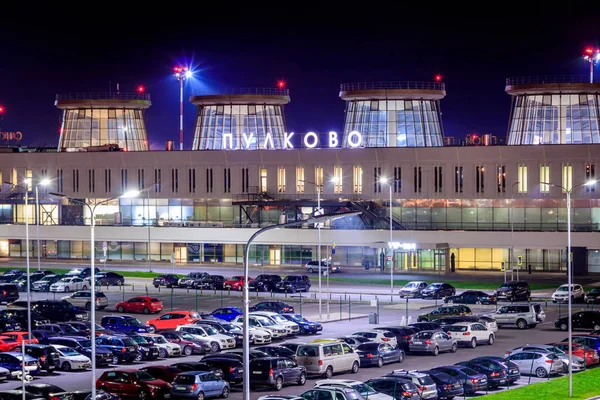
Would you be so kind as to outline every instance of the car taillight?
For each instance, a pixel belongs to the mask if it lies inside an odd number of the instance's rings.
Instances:
[[[505,354],[505,356],[509,356],[510,355],[510,351],[506,351]]]
[[[406,397],[410,397],[408,398],[412,397],[412,393],[410,392],[404,391],[403,393],[402,391],[402,396]]]
[[[50,395],[49,400],[59,400],[61,399],[57,396],[51,396]]]
[[[548,359],[544,361],[547,363],[550,364],[554,363],[553,362],[553,360]]]
[[[289,311],[289,308],[288,307],[284,307],[283,310],[284,311]]]
[[[41,362],[45,362],[46,358],[47,357],[43,355],[39,357],[39,358]]]
[[[500,373],[498,372],[493,372],[489,375],[492,377],[499,377],[500,375]]]
[[[471,379],[471,381],[474,385],[475,384],[478,382],[478,379]]]
[[[388,338],[384,337],[383,339],[382,337],[382,341],[386,342],[390,341],[390,338]]]
[[[424,343],[427,345],[430,345],[431,344],[431,340],[427,339]]]
[[[405,339],[410,339],[411,337],[411,335],[406,335],[402,337]]]
[[[443,387],[447,390],[449,390],[453,388],[453,385],[452,384],[448,384]]]
[[[229,372],[232,373],[235,371],[235,368],[231,366],[229,368]]]
[[[465,332],[464,331],[463,336],[468,336],[472,333],[470,332]]]
[[[410,340],[408,340],[409,345],[412,344],[413,344],[413,342],[411,338]]]
[[[269,372],[269,376],[272,376],[274,374],[274,370],[272,369],[270,369]]]
[[[419,390],[422,391],[422,392],[427,390],[427,387],[425,386],[419,386]]]
[[[126,348],[124,347],[122,347],[121,352],[124,353],[126,352]]]
[[[198,388],[199,385],[196,383],[195,383],[191,385],[191,390],[194,391]]]
[[[7,291],[5,289],[3,292],[4,297],[5,296],[7,295]]]
[[[367,353],[366,356],[368,358],[373,358],[373,354],[369,353]]]
[[[319,366],[322,366],[323,364],[323,360],[319,360],[318,363]]]

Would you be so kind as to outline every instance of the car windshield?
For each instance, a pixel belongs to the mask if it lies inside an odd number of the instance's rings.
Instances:
[[[517,285],[513,283],[507,283],[503,284],[500,288],[501,289],[511,289],[516,287]]]
[[[77,333],[80,331],[76,329],[69,325],[62,325],[62,327],[66,333]]]
[[[212,327],[208,326],[205,326],[203,327],[206,333],[210,336],[217,335],[218,333],[218,331]]]
[[[91,348],[91,340],[82,340],[78,342],[82,347],[87,348]]]
[[[233,282],[241,281],[243,279],[240,277],[234,276],[236,277],[231,277],[229,280]]]
[[[149,343],[143,337],[138,335],[135,335],[131,337],[136,343],[143,345],[148,345]]]
[[[160,344],[164,344],[168,343],[166,339],[161,335],[153,337],[154,342]]]
[[[129,337],[123,337],[122,339],[123,343],[127,346],[131,346],[136,344],[136,342]]]
[[[461,325],[452,325],[446,328],[450,332],[467,332],[467,326]]]
[[[569,289],[568,285],[562,285],[564,286],[560,286],[557,290],[557,291],[564,292],[568,291]],[[574,287],[572,287],[572,290],[574,290]]]
[[[265,317],[256,317],[257,320],[264,326],[271,326],[275,325],[272,321]]]
[[[155,378],[146,372],[144,371],[137,371],[135,374],[136,378],[142,381],[148,381],[155,380]]]
[[[70,282],[71,278],[63,278],[58,282],[65,282],[63,283]]]
[[[76,356],[80,355],[78,352],[71,348],[67,347],[68,348],[59,349],[60,353],[65,356]]]
[[[134,318],[128,318],[123,320],[125,326],[144,326],[138,319]]]
[[[289,321],[284,317],[278,314],[274,315],[272,315],[271,318],[277,322],[282,323],[288,323]]]
[[[230,332],[238,332],[242,333],[243,332],[242,328],[236,325],[232,324],[221,324],[225,331]]]
[[[595,289],[591,289],[589,293],[598,294],[600,294],[600,288],[593,288]]]
[[[197,340],[197,337],[189,333],[182,333],[181,336],[182,339],[186,340],[193,341]]]
[[[442,283],[433,283],[427,288],[431,288],[434,289],[438,288],[442,286]]]
[[[408,289],[416,287],[418,285],[414,282],[410,282],[408,283],[403,287],[406,289]]]
[[[352,387],[352,388],[362,395],[362,396],[366,398],[366,396],[373,395],[377,393],[374,389],[365,383],[357,383],[350,386]]]

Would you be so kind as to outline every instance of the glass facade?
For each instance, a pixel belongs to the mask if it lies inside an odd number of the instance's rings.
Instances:
[[[148,151],[147,135],[143,110],[122,108],[83,108],[79,109],[64,109],[59,146],[59,151],[71,151],[92,146],[99,146],[107,144],[116,144],[127,151]]]
[[[204,105],[198,106],[193,146],[192,150],[242,149],[285,149],[284,136],[286,128],[282,105],[230,105]]]
[[[519,95],[514,98],[511,120],[509,126],[509,132],[508,145],[564,144],[575,144],[600,143],[599,99],[598,94],[565,94],[556,93],[541,95]]]
[[[347,106],[344,129],[343,147],[351,147],[349,143],[349,132],[358,131],[362,136],[362,142],[365,147],[420,147],[443,146],[443,131],[441,126],[439,104],[437,100],[352,100],[347,102]]]

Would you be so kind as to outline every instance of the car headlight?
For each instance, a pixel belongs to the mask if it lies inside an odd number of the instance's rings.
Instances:
[[[228,342],[224,339],[221,339],[220,342],[222,343],[226,343]]]

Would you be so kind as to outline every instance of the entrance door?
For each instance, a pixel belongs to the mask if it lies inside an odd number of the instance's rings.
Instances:
[[[272,265],[280,265],[281,263],[281,250],[280,246],[271,246],[269,249],[269,264]]]
[[[434,270],[444,272],[446,268],[446,252],[448,252],[444,249],[445,250],[435,250],[434,253]]]
[[[175,261],[179,263],[183,263],[187,262],[187,246],[176,246],[174,249],[175,257]]]
[[[396,262],[397,267],[401,270],[410,271],[415,270],[419,270],[420,268],[419,260],[420,250],[413,251],[408,251],[396,252],[395,256],[397,261]]]

